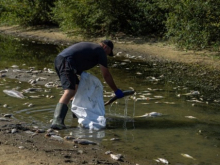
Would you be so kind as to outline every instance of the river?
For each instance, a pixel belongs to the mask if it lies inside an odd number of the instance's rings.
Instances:
[[[124,90],[134,89],[136,93],[130,97],[117,100],[114,104],[106,106],[106,110],[107,125],[106,129],[98,131],[91,131],[78,127],[77,120],[72,118],[69,110],[64,123],[72,128],[61,131],[62,136],[72,134],[78,137],[82,137],[96,141],[110,150],[115,150],[138,163],[143,164],[147,162],[154,164],[161,158],[165,159],[172,164],[219,164],[220,144],[220,135],[219,104],[202,99],[204,94],[193,86],[188,86],[183,82],[178,84],[169,79],[165,72],[158,69],[157,63],[151,61],[145,62],[138,59],[131,56],[128,58],[118,57],[109,59],[110,70],[118,87]],[[7,68],[12,70],[11,66],[16,65],[20,68],[25,68],[34,67],[38,69],[49,68],[53,68],[53,61],[55,57],[65,46],[60,46],[29,40],[22,40],[18,38],[0,36],[0,70]],[[59,88],[52,88],[48,89],[43,86],[39,86],[44,91],[26,94],[27,96],[38,95],[39,98],[18,99],[6,95],[2,92],[0,92],[0,112],[13,114],[13,117],[23,121],[38,125],[44,128],[49,128],[55,107],[63,90]],[[20,82],[15,79],[6,78],[0,78],[0,90],[15,88],[20,91],[31,87],[31,84],[24,82]],[[103,84],[105,92],[111,92],[110,88],[105,84],[98,67],[89,70],[89,72],[99,78]],[[161,116],[151,117],[139,117],[145,114],[155,112],[162,114]],[[105,96],[103,100],[107,101],[110,97]],[[111,138],[117,138],[119,141],[112,141]],[[6,103],[8,107],[3,107]]]

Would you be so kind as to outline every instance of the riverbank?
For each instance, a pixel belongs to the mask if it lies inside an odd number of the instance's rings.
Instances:
[[[219,52],[211,52],[207,50],[203,51],[187,51],[179,50],[173,45],[169,45],[164,42],[157,42],[154,38],[146,40],[140,38],[128,37],[123,35],[119,35],[112,39],[115,46],[114,53],[122,52],[124,55],[128,54],[134,56],[141,56],[143,60],[149,60],[149,58],[158,58],[162,60],[190,64],[196,63],[197,64],[203,65],[209,68],[213,69],[220,70],[220,65]],[[85,41],[99,42],[104,39],[104,37],[96,38],[85,38],[79,35],[75,35],[71,36],[67,33],[64,33],[57,28],[39,28],[35,29],[31,28],[24,28],[17,26],[0,26],[0,34],[12,35],[16,37],[26,38],[26,39],[43,41],[46,43],[57,44],[70,45],[76,42]]]
[[[59,132],[49,132],[49,130],[44,130],[28,123],[24,123],[10,118],[6,118],[0,117],[0,134],[1,138],[0,143],[0,165],[28,165],[32,164],[37,165],[52,165],[73,164],[77,165],[86,164],[100,164],[119,165],[136,164],[133,162],[128,162],[129,158],[123,157],[119,160],[115,160],[111,158],[110,154],[105,154],[108,150],[104,148],[98,144],[94,145],[87,145],[79,144],[70,140],[66,140],[58,136]],[[57,133],[57,136],[53,135]],[[68,137],[73,137],[72,135]]]
[[[0,121],[1,127],[0,132],[1,136],[0,145],[0,164],[6,165],[11,164],[64,164],[68,163],[75,164],[136,164],[140,162],[134,162],[124,155],[121,161],[116,161],[104,153],[109,150],[97,145],[85,145],[74,144],[67,141],[62,141],[62,142],[50,139],[49,137],[45,137],[45,133],[39,133],[33,136],[26,133],[24,127],[36,133],[32,126],[31,127],[27,124],[9,119],[12,121]],[[116,55],[119,52],[124,55],[128,54],[133,56],[140,57],[141,60],[145,60],[160,59],[156,61],[162,60],[169,64],[169,69],[161,67],[161,65],[154,65],[161,69],[171,73],[171,76],[175,77],[174,71],[177,71],[180,77],[185,73],[189,74],[193,77],[200,74],[200,72],[192,72],[188,67],[188,65],[192,65],[196,64],[197,68],[203,67],[200,71],[202,72],[201,78],[204,80],[200,83],[206,87],[204,76],[209,81],[213,81],[210,85],[213,91],[220,88],[216,85],[220,84],[219,82],[214,82],[214,80],[209,79],[208,76],[213,77],[211,73],[204,68],[209,68],[215,71],[220,69],[219,60],[213,56],[210,56],[212,52],[195,52],[189,51],[185,52],[176,50],[173,46],[169,46],[164,43],[159,43],[152,39],[147,42],[143,42],[141,39],[125,37],[124,36],[113,39],[115,46],[114,51]],[[0,34],[11,35],[18,37],[22,37],[31,40],[38,40],[43,41],[46,43],[70,45],[72,43],[80,41],[89,40],[79,36],[77,37],[69,37],[55,28],[43,29],[23,29],[17,26],[12,27],[0,27]],[[27,81],[31,78],[26,76],[27,74],[20,73],[21,76],[15,78],[23,81]],[[56,75],[50,74],[47,79],[57,79]],[[96,38],[88,41],[98,42],[104,38]],[[14,79],[16,73],[12,73],[6,76]],[[17,132],[12,134],[12,129],[17,128]],[[36,83],[47,83],[44,81],[40,81]],[[182,67],[185,63],[187,67]],[[113,153],[118,153],[114,151]]]

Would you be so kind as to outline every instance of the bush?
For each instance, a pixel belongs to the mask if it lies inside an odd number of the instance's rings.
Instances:
[[[206,48],[210,46],[214,46],[218,47],[220,42],[220,19],[219,21],[220,14],[219,10],[220,6],[220,1],[216,1],[212,0],[208,1],[204,0],[193,1],[185,0],[180,1],[178,0],[167,0],[160,3],[161,7],[166,8],[168,11],[166,24],[167,30],[166,37],[169,38],[180,47],[190,49],[201,49]]]
[[[12,6],[16,6],[12,4],[14,4],[14,1],[12,0],[1,0],[0,3],[0,19],[1,25],[10,25],[15,24],[17,23],[17,19],[14,13],[14,11],[12,7]]]
[[[81,29],[88,33],[103,34],[109,34],[117,32],[123,32],[127,34],[139,35],[162,32],[164,31],[163,19],[165,18],[162,10],[157,7],[156,3],[151,0],[138,2],[140,1],[128,0],[127,1],[121,0],[86,0],[88,1],[82,0],[77,1],[73,0],[59,0],[55,3],[55,7],[53,10],[54,18],[59,24],[61,28],[65,30],[69,30],[77,28]]]
[[[55,24],[55,23],[52,19],[51,11],[51,7],[55,6],[54,5],[54,1],[56,0],[1,0],[0,5],[3,6],[4,12],[4,18],[7,18],[6,16],[8,15],[12,16],[8,18],[11,18],[15,18],[16,22],[14,23],[19,23],[20,25],[27,26],[44,25],[48,25]]]

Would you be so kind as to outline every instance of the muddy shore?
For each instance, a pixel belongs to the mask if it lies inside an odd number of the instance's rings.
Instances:
[[[1,138],[0,143],[0,164],[4,165],[15,164],[20,164],[24,165],[33,164],[86,164],[120,164],[139,164],[139,162],[133,162],[130,158],[125,156],[119,161],[114,160],[108,155],[104,153],[109,150],[99,145],[82,145],[67,141],[61,141],[53,140],[46,136],[45,137],[46,132],[37,134],[33,136],[25,132],[27,131],[31,131],[35,134],[37,130],[29,123],[22,123],[12,118],[5,120],[6,121],[0,120],[0,134]],[[217,53],[205,51],[201,52],[185,51],[179,51],[173,46],[167,45],[164,43],[153,41],[155,40],[144,41],[138,38],[123,37],[114,38],[115,48],[114,53],[121,52],[125,56],[129,54],[133,55],[144,61],[151,61],[158,71],[162,72],[166,75],[167,79],[171,80],[177,83],[183,82],[200,89],[206,90],[209,93],[204,98],[210,101],[217,100],[220,96],[220,80],[218,79],[220,75],[220,61],[216,57]],[[68,37],[67,34],[60,32],[58,28],[36,29],[24,29],[17,26],[11,27],[0,27],[0,34],[7,35],[12,35],[16,37],[21,37],[33,40],[45,41],[45,43],[69,45],[75,42],[86,40],[97,42],[104,38],[86,39],[79,36],[72,37]],[[11,71],[6,74],[7,78],[17,79],[20,81],[28,81],[34,75],[47,77],[47,80],[39,81],[36,84],[44,85],[52,80],[56,80],[57,78],[56,74],[40,71],[37,73],[29,73],[23,72],[18,74]],[[16,133],[12,133],[12,129],[17,129]],[[146,162],[146,164],[151,164],[152,162]],[[112,152],[116,154],[117,150]],[[187,80],[183,79],[187,76]]]

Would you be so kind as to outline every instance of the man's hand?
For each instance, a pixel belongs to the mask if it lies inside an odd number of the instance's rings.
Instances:
[[[120,98],[124,97],[124,93],[119,89],[118,89],[115,91],[115,95],[118,97],[116,98]]]

